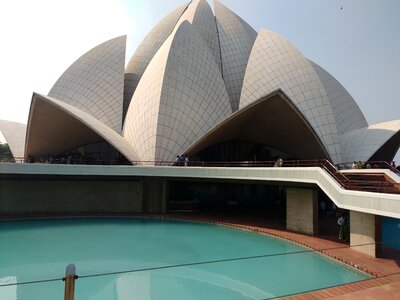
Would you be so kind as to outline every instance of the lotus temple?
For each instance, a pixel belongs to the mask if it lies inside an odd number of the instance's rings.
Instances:
[[[162,19],[148,34],[125,66],[126,36],[117,37],[93,48],[76,60],[60,77],[47,95],[33,93],[26,132],[17,124],[17,130],[8,130],[12,125],[2,121],[1,129],[9,143],[12,153],[19,158],[31,156],[39,159],[78,153],[82,156],[96,153],[98,159],[132,162],[172,162],[177,155],[185,154],[193,160],[222,161],[264,161],[278,158],[303,160],[327,159],[335,164],[356,161],[391,161],[399,148],[400,140],[400,120],[369,125],[356,102],[341,84],[321,66],[307,58],[288,41],[274,32],[264,29],[257,33],[250,25],[217,0],[215,4],[215,17],[206,0],[189,5],[184,4]]]
[[[0,129],[9,147],[14,163],[0,163],[1,190],[0,217],[110,215],[161,215],[189,213],[218,222],[222,212],[232,212],[236,217],[245,212],[264,213],[286,228],[281,237],[298,241],[302,238],[291,236],[294,231],[308,236],[325,235],[336,236],[336,211],[340,210],[350,221],[349,238],[344,242],[358,253],[370,258],[383,257],[383,243],[400,235],[400,176],[392,162],[400,146],[400,119],[370,125],[353,97],[327,70],[305,56],[285,38],[264,28],[257,32],[245,21],[219,1],[214,1],[214,12],[206,0],[198,0],[180,6],[165,16],[147,35],[126,63],[126,36],[117,37],[92,48],[70,65],[55,83],[47,95],[33,92],[27,125],[1,120]],[[356,256],[324,253],[347,263],[351,260],[360,266]],[[400,253],[400,241],[396,239],[387,249]],[[365,269],[377,273],[374,260]],[[186,164],[180,163],[180,156],[187,157]]]

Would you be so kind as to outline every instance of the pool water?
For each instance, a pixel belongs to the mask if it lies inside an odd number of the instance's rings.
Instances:
[[[105,299],[109,300],[144,299],[265,299],[368,279],[366,275],[312,252],[291,254],[306,249],[279,239],[245,231],[216,225],[181,221],[145,219],[73,219],[65,220],[11,221],[0,222],[0,299],[63,299],[64,282],[59,281],[28,284],[17,284],[25,282],[51,279],[64,277],[67,263],[75,263],[80,278],[76,281],[75,292],[75,299]],[[156,269],[90,277],[84,276],[141,269],[154,268]],[[162,266],[189,264],[184,266],[157,269]],[[229,259],[252,257],[247,259],[229,260]],[[199,262],[210,262],[202,264],[193,264]],[[272,256],[255,257],[269,254]]]

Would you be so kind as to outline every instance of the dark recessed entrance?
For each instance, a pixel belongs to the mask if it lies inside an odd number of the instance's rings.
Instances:
[[[118,151],[112,145],[105,141],[98,142],[92,143],[75,148],[56,155],[52,158],[61,162],[62,160],[65,162],[69,161],[73,164],[104,164],[123,165],[127,165],[131,163]]]
[[[257,215],[263,220],[272,222],[284,227],[286,216],[286,200],[285,189],[279,186],[260,184],[250,184],[230,182],[201,182],[179,181],[171,181],[169,184],[169,194],[167,198],[167,212],[171,213],[184,212],[196,212],[205,215],[227,216],[236,215],[243,217],[249,217]]]

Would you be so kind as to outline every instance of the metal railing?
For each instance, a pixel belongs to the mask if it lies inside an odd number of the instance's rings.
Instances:
[[[365,162],[347,162],[336,164],[336,166],[339,170],[360,169],[387,169],[395,173],[400,173],[400,171],[392,164],[386,161],[369,161]]]
[[[75,282],[75,281],[78,277],[76,274],[76,268],[74,264],[68,264],[66,268],[66,275],[63,279],[64,282],[65,280],[64,299],[65,300],[74,300]]]
[[[184,162],[166,161],[147,161],[143,160],[139,161],[119,160],[90,159],[70,158],[58,158],[60,157],[42,159],[44,158],[37,159],[32,157],[14,157],[15,162],[22,163],[35,163],[58,164],[70,164],[93,165],[141,165],[164,166],[182,166],[186,164]],[[339,163],[334,165],[325,159],[316,159],[312,160],[288,160],[282,161],[283,163],[282,167],[297,167],[318,166],[322,163],[325,165],[329,165],[337,170],[362,169],[388,169],[395,173],[400,173],[398,169],[387,161],[378,161],[356,162],[356,166],[354,166],[354,162],[349,162]],[[277,162],[276,160],[270,160],[266,161],[192,161],[188,162],[188,166],[202,166],[225,167],[272,167],[276,166]],[[0,154],[0,162],[9,162],[8,157],[3,159]]]
[[[26,157],[15,157],[13,162],[20,163],[30,163],[53,164],[63,164],[86,165],[136,165],[140,162],[129,161],[125,160],[120,160],[88,159],[70,158],[72,159],[64,158],[56,158],[48,159],[50,158],[42,159],[38,159],[31,157],[30,158]],[[0,162],[10,162],[9,159],[4,159],[4,161],[0,155]]]

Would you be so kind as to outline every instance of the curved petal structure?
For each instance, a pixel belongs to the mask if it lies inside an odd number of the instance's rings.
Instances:
[[[367,122],[359,107],[351,96],[347,91],[334,77],[321,67],[315,63],[309,60],[309,61],[317,73],[329,99],[335,117],[337,128],[340,134],[344,134],[350,131],[368,126]]]
[[[3,120],[0,120],[0,131],[3,135],[5,139],[16,162],[23,162],[25,144],[26,128],[27,128],[26,124],[23,124],[15,122]]]
[[[293,103],[308,121],[327,150],[331,159],[336,163],[341,161],[340,143],[333,112],[331,108],[329,99],[319,78],[309,61],[294,47],[286,40],[274,33],[262,28],[258,36],[249,59],[243,85],[240,103],[240,109],[264,97],[273,91],[278,89],[282,89],[286,93]]]
[[[349,132],[341,136],[342,150],[343,151],[342,155],[344,163],[345,162],[376,160],[390,160],[394,157],[399,148],[400,142],[400,120],[390,121],[376,124]]]
[[[87,113],[73,106],[54,98],[34,93],[32,98],[32,102],[30,111],[26,141],[25,156],[31,155],[36,156],[55,155],[59,153],[64,152],[76,147],[98,141],[105,140],[110,144],[130,161],[137,161],[140,159],[132,148],[123,138],[123,137]]]
[[[172,161],[176,155],[180,154],[212,128],[228,117],[230,113],[229,99],[218,68],[208,47],[190,23],[186,21],[179,26],[174,34],[170,36],[154,57],[144,74],[134,95],[126,117],[123,134],[133,147],[139,149],[139,155],[143,160],[158,161]]]
[[[187,21],[192,24],[194,29],[196,29],[207,45],[215,58],[215,61],[220,69],[222,68],[221,63],[221,57],[218,36],[215,18],[211,9],[211,8],[206,0],[198,0],[193,4],[189,6],[180,19],[176,27],[178,27],[182,22]]]
[[[209,132],[186,152],[188,155],[192,156],[211,146],[222,143],[232,141],[243,141],[272,146],[277,149],[290,154],[295,158],[312,159],[316,157],[327,159],[328,155],[320,141],[311,127],[301,114],[282,91],[278,90],[236,112],[225,121]],[[284,115],[285,121],[281,122]],[[227,159],[222,158],[224,162]]]
[[[250,53],[257,36],[256,31],[242,19],[217,0],[214,2],[218,33],[220,42],[222,65],[222,72],[223,76],[231,103],[231,107],[233,112],[239,108],[239,103],[242,87],[243,80]]]
[[[48,95],[49,97],[53,97],[73,106],[89,114],[114,130],[120,133],[122,125],[122,111],[124,80],[125,48],[126,40],[126,36],[122,36],[108,41],[94,48],[83,55],[68,68],[53,86]]]
[[[165,41],[170,35],[174,29],[179,19],[185,11],[189,4],[185,3],[177,8],[165,17],[150,31],[141,43],[130,60],[125,71],[125,83],[123,107],[124,119],[133,95],[140,80],[147,67],[154,56]]]
[[[120,151],[129,161],[173,161],[178,154],[190,155],[192,160],[215,161],[261,161],[281,159],[328,159],[335,163],[346,161],[371,159],[388,160],[394,156],[400,144],[400,135],[397,121],[369,126],[362,112],[352,97],[336,79],[321,67],[307,58],[285,39],[270,31],[263,29],[257,34],[253,28],[219,1],[215,0],[214,15],[207,0],[195,0],[180,6],[162,19],[144,39],[124,69],[126,37],[120,37],[104,43],[86,53],[67,69],[50,91],[48,98],[34,93],[26,135],[25,154],[37,155],[63,152],[98,141],[106,141],[117,149],[101,150],[109,157],[122,158],[115,150]],[[90,157],[90,147],[84,147]]]

